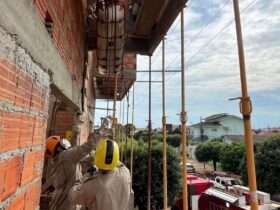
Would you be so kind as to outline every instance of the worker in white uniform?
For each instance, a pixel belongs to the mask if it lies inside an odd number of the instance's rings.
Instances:
[[[76,209],[76,205],[74,205],[69,201],[68,196],[69,191],[75,183],[76,179],[77,165],[81,159],[91,152],[94,146],[94,141],[98,141],[99,136],[91,134],[88,138],[87,142],[82,145],[72,147],[70,142],[66,139],[62,139],[58,136],[52,136],[47,139],[46,148],[46,156],[50,159],[51,163],[51,167],[45,182],[42,187],[43,193],[51,187],[54,189],[50,203],[50,210],[72,210]],[[79,176],[81,177],[81,173]]]
[[[94,173],[88,173],[83,177],[81,181],[76,184],[70,191],[69,198],[73,204],[79,204],[85,207],[90,210],[127,210],[128,208],[131,191],[131,178],[130,173],[126,166],[119,161],[119,148],[116,142],[106,139],[100,141],[97,147],[94,160],[94,165],[97,167],[98,171]]]

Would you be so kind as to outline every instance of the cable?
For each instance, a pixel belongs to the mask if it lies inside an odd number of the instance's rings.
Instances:
[[[202,33],[213,21],[214,20],[220,15],[217,12],[216,15],[212,16],[212,17],[208,23],[197,33],[195,34],[193,38],[190,39],[190,43],[191,42],[197,39]],[[230,0],[226,0],[222,7],[221,6],[221,10],[222,10],[230,3],[232,2]],[[167,40],[169,41],[173,41],[180,40],[180,38],[176,38],[176,39]]]
[[[234,18],[232,18],[223,28],[210,39],[200,48],[192,55],[190,57],[187,62],[189,64],[191,60],[192,60],[205,48],[209,46],[212,42],[216,40],[216,38],[220,35],[234,22]],[[241,10],[241,14],[242,13],[248,9],[255,4],[258,0],[252,0],[247,6]],[[170,79],[174,77],[177,73],[175,73],[175,74],[169,77],[167,81],[167,82],[171,80]],[[178,59],[176,59],[176,60],[169,64],[167,68],[172,64],[176,62],[177,62]]]

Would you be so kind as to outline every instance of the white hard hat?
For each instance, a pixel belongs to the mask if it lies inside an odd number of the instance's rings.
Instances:
[[[63,138],[60,142],[60,146],[64,149],[66,150],[70,148],[71,148],[72,145],[71,145],[70,141],[64,138],[64,140]]]

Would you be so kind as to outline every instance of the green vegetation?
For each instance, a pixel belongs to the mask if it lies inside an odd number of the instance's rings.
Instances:
[[[223,150],[223,149],[225,146],[226,145],[219,140],[212,140],[205,143],[199,145],[196,150],[195,153],[197,160],[201,162],[205,162],[212,161],[213,163],[214,170],[216,171],[217,167],[217,162],[221,161],[220,160],[220,155]]]
[[[280,193],[280,180],[279,176],[280,168],[280,136],[275,136],[266,141],[262,144],[259,144],[257,147],[255,156],[256,164],[256,171],[258,187],[261,190],[274,194]],[[248,183],[245,159],[244,159],[241,166],[242,176],[243,181],[247,184]]]
[[[135,203],[139,208],[139,210],[147,210],[147,177],[148,169],[147,171],[148,155],[148,146],[146,142],[139,140],[141,141],[134,141],[134,163],[133,184],[133,188],[135,195]],[[158,139],[153,139],[152,148],[152,189],[151,194],[152,196],[151,201],[152,209],[163,209],[163,199],[162,176],[163,176],[162,171],[163,166],[162,161],[162,143],[157,140]],[[179,194],[181,190],[180,180],[181,180],[180,168],[179,164],[180,160],[176,151],[173,147],[168,146],[167,152],[168,172],[168,193],[169,205],[173,204],[174,200]],[[127,153],[130,154],[130,147],[128,147]],[[128,158],[128,162],[130,161]]]
[[[213,162],[213,166],[215,171],[217,167],[217,162],[221,166],[222,170],[233,173],[238,174],[240,173],[240,165],[244,156],[245,150],[244,144],[228,144],[224,143],[220,140],[216,139],[214,139],[199,145],[196,150],[196,156],[198,160],[199,161],[205,163],[211,161]]]
[[[168,134],[167,137],[167,141],[168,145],[175,147],[179,147],[181,142],[181,134],[176,133],[174,134]],[[137,140],[141,140],[145,142],[147,142],[148,138],[148,131],[138,131],[134,136],[135,139]],[[152,139],[159,141],[162,141],[162,134],[160,133],[153,133],[152,135]],[[188,142],[191,144],[192,144],[192,142]]]
[[[231,172],[237,174],[241,173],[240,172],[240,166],[245,154],[245,148],[244,144],[232,144],[230,145],[225,145],[221,151],[220,152],[220,159],[221,167],[224,171]]]

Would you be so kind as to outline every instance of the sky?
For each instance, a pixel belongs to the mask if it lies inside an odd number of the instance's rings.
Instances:
[[[199,123],[200,117],[204,118],[210,115],[220,113],[228,113],[240,116],[238,100],[229,102],[229,98],[241,96],[238,58],[236,40],[236,36],[232,0],[190,0],[185,9],[185,44],[186,92],[186,107],[188,114],[188,124]],[[240,0],[240,4],[248,83],[248,88],[253,104],[252,123],[254,128],[280,127],[280,12],[280,0]],[[179,73],[166,73],[166,107],[167,123],[180,124],[179,114],[181,109],[180,91],[181,87]],[[168,32],[166,38],[166,69],[178,70],[181,68],[180,15],[179,15]],[[148,112],[148,83],[135,83],[135,125],[142,128],[147,126]],[[152,86],[152,124],[153,128],[161,127],[162,110],[161,105],[161,84],[155,82]],[[160,44],[152,56],[152,69],[157,70],[162,69],[162,45]],[[148,70],[149,57],[137,55],[137,70]],[[98,125],[100,117],[106,115],[106,111],[97,110],[95,119]],[[137,73],[137,80],[148,80],[148,73]],[[152,80],[161,80],[161,73],[153,73]],[[106,107],[108,102],[98,101],[97,106]],[[132,89],[130,95],[130,104],[132,101]],[[117,103],[118,117],[120,104]],[[131,109],[129,115],[129,122],[131,122]],[[122,120],[126,122],[126,112]],[[112,102],[108,105],[112,108]]]

